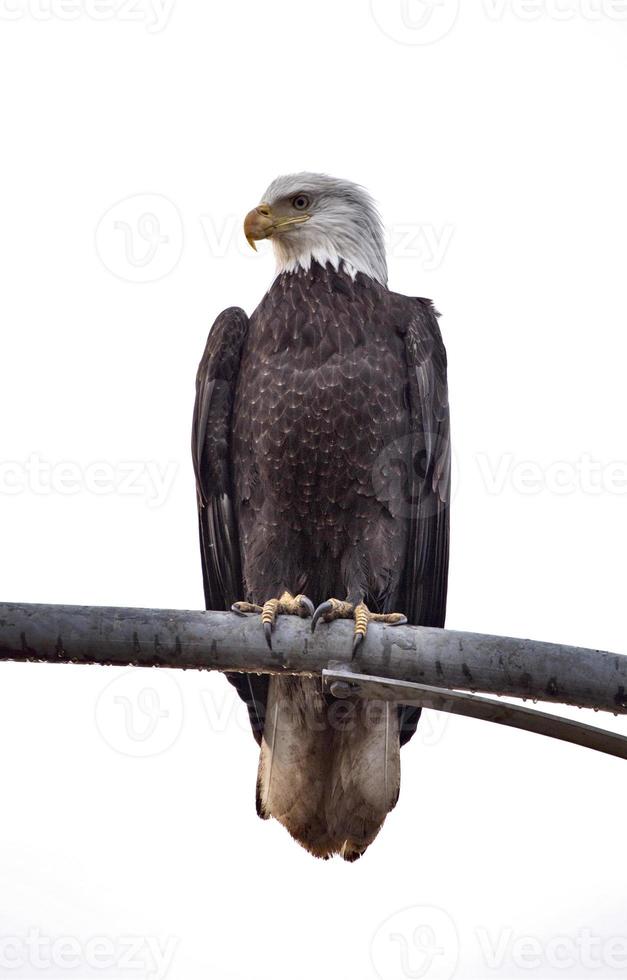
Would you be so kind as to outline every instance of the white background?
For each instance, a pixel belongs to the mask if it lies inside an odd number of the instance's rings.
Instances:
[[[481,0],[458,11],[454,2],[242,0],[231,4],[113,0],[0,0],[1,161],[0,252],[3,347],[0,595],[3,600],[196,608],[203,606],[193,479],[188,448],[195,372],[209,326],[221,309],[236,303],[251,312],[274,275],[270,248],[247,254],[240,221],[274,176],[303,168],[359,180],[374,193],[389,229],[391,288],[436,299],[449,355],[456,466],[448,626],[626,651],[625,605],[627,526],[625,345],[627,4],[619,0]],[[1,804],[0,809],[0,976],[152,977],[158,980],[332,978],[621,976],[627,968],[625,852],[626,763],[533,736],[430,714],[404,753],[401,799],[375,844],[357,865],[315,862],[277,824],[258,821],[253,804],[257,751],[232,691],[220,676],[62,666],[0,665]],[[106,939],[114,952],[95,966],[92,939]],[[573,712],[627,733],[627,721]],[[137,937],[138,955],[122,960],[127,937]]]

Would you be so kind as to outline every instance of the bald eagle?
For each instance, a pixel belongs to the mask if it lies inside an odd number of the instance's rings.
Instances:
[[[249,244],[271,238],[278,265],[277,276],[251,317],[235,306],[221,313],[211,329],[197,375],[192,444],[197,490],[201,551],[206,607],[257,616],[270,644],[275,620],[280,615],[310,616],[312,625],[342,617],[354,620],[354,657],[371,621],[443,627],[445,615],[449,541],[450,441],[445,351],[431,301],[399,295],[388,290],[384,237],[378,212],[368,193],[357,184],[320,174],[302,173],[275,179],[243,225]],[[351,862],[363,855],[397,801],[400,784],[400,747],[414,734],[420,711],[373,702],[339,702],[321,691],[319,678],[228,675],[248,707],[253,734],[260,746],[256,809],[262,818],[275,817],[310,853],[325,859],[336,853]]]

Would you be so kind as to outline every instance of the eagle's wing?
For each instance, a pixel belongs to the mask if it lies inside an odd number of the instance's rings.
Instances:
[[[192,430],[192,456],[196,480],[202,564],[206,609],[229,609],[232,603],[242,598],[242,591],[238,535],[234,515],[230,447],[231,418],[243,343],[249,327],[248,316],[240,308],[229,308],[219,315],[210,332],[197,374],[196,391]]]
[[[206,609],[228,609],[243,596],[239,539],[233,497],[231,446],[231,425],[234,400],[243,347],[249,327],[249,319],[242,309],[234,307],[221,312],[211,329],[198,370],[192,430],[192,455],[196,481],[201,555]],[[262,726],[261,710],[267,695],[267,678],[252,678],[245,674],[229,674],[228,677],[248,705],[254,732],[259,739]]]
[[[412,625],[444,627],[446,605],[449,547],[449,516],[451,449],[445,351],[435,313],[430,301],[413,299],[414,311],[405,334],[409,376],[409,391],[412,426],[411,467],[409,477],[410,532],[408,553],[402,584],[403,609]]]
[[[406,500],[409,512],[409,540],[406,564],[400,586],[400,600],[397,606],[406,613],[410,624],[443,628],[445,620],[449,553],[449,520],[451,456],[446,353],[437,321],[437,317],[430,300],[412,300],[412,313],[407,324],[405,336],[409,376],[409,396],[412,421],[411,458]],[[420,712],[406,708],[401,721],[401,745],[414,733]]]

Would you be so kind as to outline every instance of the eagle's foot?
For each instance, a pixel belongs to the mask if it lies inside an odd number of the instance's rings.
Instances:
[[[364,639],[370,622],[378,622],[393,626],[405,625],[407,622],[407,617],[403,614],[394,612],[384,614],[372,613],[363,602],[355,606],[354,617],[355,624],[353,646],[353,655]]]
[[[249,613],[261,614],[261,618],[267,643],[272,650],[272,632],[278,615],[295,615],[304,618],[310,618],[314,612],[313,604],[307,596],[300,594],[294,597],[290,592],[284,591],[280,598],[274,598],[265,602],[263,606],[245,602],[234,603],[230,609],[239,615],[245,615]]]
[[[390,613],[384,614],[372,613],[368,608],[365,603],[361,602],[355,605],[349,602],[331,598],[317,607],[312,619],[312,633],[319,621],[330,622],[336,619],[354,619],[353,655],[364,639],[370,622],[380,622],[395,626],[407,624],[407,617],[400,613]]]

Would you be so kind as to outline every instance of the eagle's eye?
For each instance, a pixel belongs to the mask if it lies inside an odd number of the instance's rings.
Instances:
[[[308,197],[303,194],[299,194],[292,200],[292,204],[295,209],[302,211],[309,207],[310,201]]]

